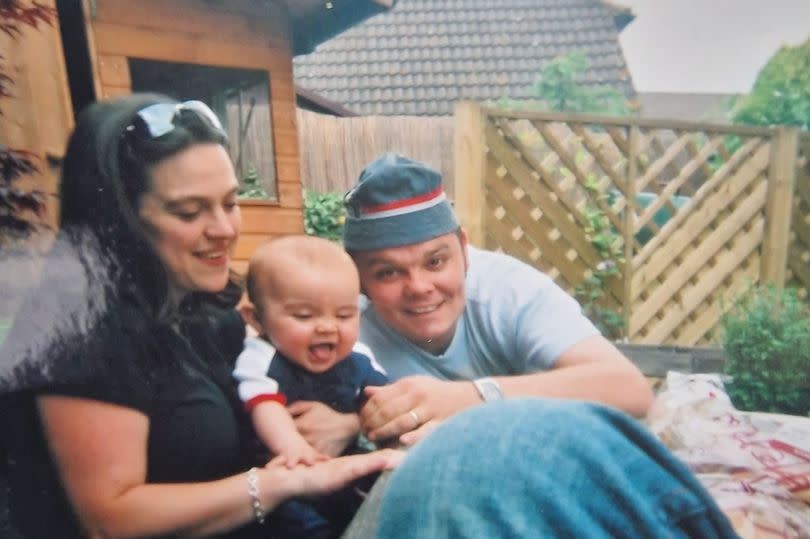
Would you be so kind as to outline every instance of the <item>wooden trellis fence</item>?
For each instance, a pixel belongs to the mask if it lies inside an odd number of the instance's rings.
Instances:
[[[608,306],[623,314],[627,336],[632,343],[695,345],[713,344],[723,307],[748,283],[762,281],[798,286],[805,294],[810,286],[810,140],[795,129],[775,129],[489,109],[467,101],[456,108],[454,201],[473,243],[511,253],[550,274],[563,287],[572,291],[602,260],[586,232],[586,212],[596,210],[608,217],[625,256],[620,275],[609,282]],[[586,184],[598,186],[599,197],[585,188]]]
[[[799,157],[796,175],[795,188],[793,199],[791,227],[786,275],[787,281],[791,286],[795,286],[802,290],[806,298],[810,286],[810,136],[799,137]]]

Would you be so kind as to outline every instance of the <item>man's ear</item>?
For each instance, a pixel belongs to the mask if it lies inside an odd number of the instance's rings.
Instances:
[[[248,301],[245,301],[237,308],[244,322],[250,327],[254,329],[257,333],[261,333],[262,329],[258,319],[258,313],[256,307]]]
[[[467,248],[468,242],[468,237],[466,232],[464,228],[460,227],[458,232],[458,236],[460,243],[464,259],[465,275],[469,267],[469,261]]]

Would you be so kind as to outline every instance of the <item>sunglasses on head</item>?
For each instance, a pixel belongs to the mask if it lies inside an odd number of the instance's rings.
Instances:
[[[190,111],[198,115],[218,130],[223,131],[222,125],[216,114],[203,102],[196,99],[179,103],[159,103],[148,106],[138,111],[136,115],[145,127],[150,138],[154,139],[170,133],[175,128],[174,121],[178,114],[183,111]],[[135,125],[129,125],[126,131],[132,131],[136,129]]]

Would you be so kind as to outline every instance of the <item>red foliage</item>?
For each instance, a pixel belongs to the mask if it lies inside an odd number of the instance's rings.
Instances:
[[[4,183],[9,184],[19,176],[25,174],[36,172],[37,169],[33,162],[36,157],[32,152],[10,149],[0,143],[0,180]]]
[[[1,212],[5,210],[14,213],[25,211],[33,213],[40,218],[44,216],[44,211],[45,193],[40,190],[26,191],[4,187],[0,187],[0,217],[0,221],[4,221],[13,222],[16,218],[11,215],[5,215]],[[28,228],[23,225],[16,228],[24,229]]]
[[[23,7],[19,0],[0,0],[0,31],[15,39],[21,32],[21,25],[26,25],[37,29],[40,23],[52,25],[57,14],[56,10],[49,6],[43,5],[35,1],[28,7]],[[12,83],[11,79],[5,72],[3,62],[4,58],[0,54],[0,97],[10,97],[8,86]]]
[[[3,58],[0,54],[0,98],[5,97],[12,97],[8,91],[8,87],[12,82],[11,78],[3,72]],[[0,115],[3,113],[0,111]]]
[[[36,28],[41,23],[52,25],[56,15],[56,10],[49,6],[43,5],[35,1],[28,7],[24,7],[19,0],[0,0],[0,32],[3,32],[13,38],[17,37],[21,33],[20,25],[27,25]]]
[[[45,203],[45,195],[40,190],[26,191],[10,187],[13,182],[22,176],[38,171],[33,161],[37,158],[33,153],[23,150],[12,149],[0,144],[0,244],[4,236],[24,237],[35,228],[35,224],[19,215],[23,212],[29,212],[40,218],[44,215]],[[13,39],[19,37],[23,25],[38,28],[40,23],[52,26],[57,14],[54,8],[39,3],[35,0],[25,8],[19,0],[0,0],[0,31]],[[11,78],[5,71],[4,58],[0,55],[0,98],[10,97],[9,87],[13,82]]]
[[[52,26],[57,14],[55,9],[49,6],[43,5],[35,1],[28,7],[24,7],[19,0],[0,0],[0,32],[4,33],[13,38],[20,36],[22,24],[38,29],[40,22]],[[5,73],[4,58],[0,54],[0,97],[11,97],[8,89],[13,80]]]
[[[36,157],[32,152],[10,149],[0,143],[0,246],[4,243],[4,239],[25,237],[37,228],[37,224],[24,217],[25,213],[31,214],[40,220],[45,216],[45,193],[39,190],[25,190],[13,188],[11,183],[23,175],[39,171],[34,164]]]

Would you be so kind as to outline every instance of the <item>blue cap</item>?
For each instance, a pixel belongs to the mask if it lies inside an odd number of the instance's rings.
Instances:
[[[387,153],[370,163],[362,172],[355,187],[345,195],[346,218],[343,231],[343,243],[346,250],[361,251],[376,250],[424,242],[457,230],[459,225],[442,187],[442,178],[438,172],[424,164],[392,153]]]

